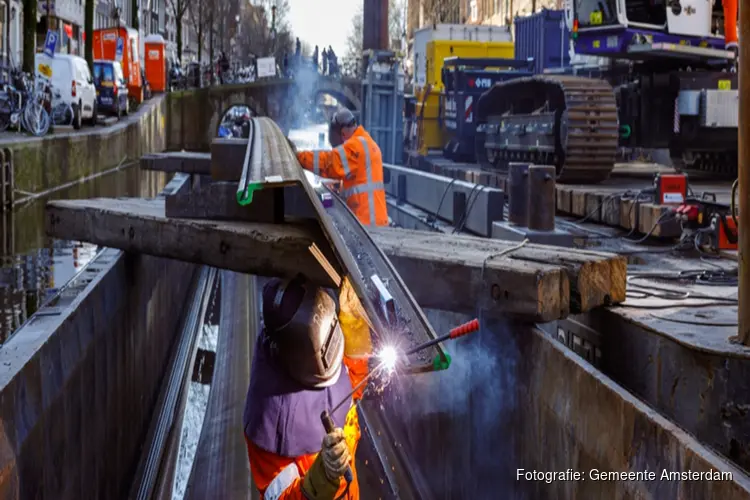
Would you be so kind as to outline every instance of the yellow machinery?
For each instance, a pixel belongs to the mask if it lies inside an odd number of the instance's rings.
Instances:
[[[510,41],[490,42],[455,40],[433,40],[428,42],[426,48],[425,85],[415,89],[416,104],[417,148],[418,155],[425,156],[431,150],[442,150],[447,140],[440,124],[441,105],[443,92],[443,84],[441,78],[444,59],[450,57],[475,58],[501,58],[512,59],[514,55],[514,44]]]

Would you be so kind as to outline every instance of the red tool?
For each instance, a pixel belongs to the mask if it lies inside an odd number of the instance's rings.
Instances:
[[[457,338],[470,333],[478,331],[480,329],[480,325],[477,319],[474,319],[466,323],[452,329],[447,334],[430,341],[426,342],[411,349],[405,353],[407,356],[427,348],[444,341]]]
[[[683,204],[686,200],[688,196],[688,178],[686,174],[676,174],[657,174],[654,179],[655,197],[656,204]]]
[[[738,231],[734,218],[728,215],[722,214],[714,214],[711,221],[712,234],[710,239],[712,250],[716,251],[723,250],[737,250],[738,246]]]

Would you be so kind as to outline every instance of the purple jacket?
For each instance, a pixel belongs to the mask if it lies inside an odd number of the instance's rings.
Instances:
[[[282,456],[292,458],[319,452],[325,432],[319,416],[323,411],[329,410],[353,389],[345,366],[343,364],[338,380],[330,386],[322,389],[311,389],[303,386],[288,376],[284,370],[273,362],[265,342],[265,331],[258,338],[251,370],[251,377],[246,400],[243,420],[245,436],[263,450]],[[350,405],[344,405],[332,416],[336,426],[343,426]]]

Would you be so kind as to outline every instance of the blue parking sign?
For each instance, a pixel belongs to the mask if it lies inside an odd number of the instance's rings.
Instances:
[[[122,60],[124,48],[124,40],[122,37],[118,37],[116,45],[116,52],[115,57],[116,61],[121,62]]]
[[[51,58],[54,57],[54,53],[56,52],[56,47],[58,39],[58,33],[52,30],[48,30],[45,41],[43,53]]]

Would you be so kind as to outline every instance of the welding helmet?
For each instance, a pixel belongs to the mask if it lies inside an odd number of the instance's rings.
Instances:
[[[326,387],[336,382],[340,373],[344,350],[344,338],[339,324],[335,301],[326,291],[310,283],[300,275],[294,279],[286,281],[275,279],[268,282],[264,287],[262,310],[266,338],[272,358],[295,380],[306,387],[317,388]]]
[[[345,108],[340,108],[332,117],[329,126],[329,142],[333,148],[340,146],[343,142],[342,131],[343,128],[356,126],[357,122],[356,118],[352,112]]]

